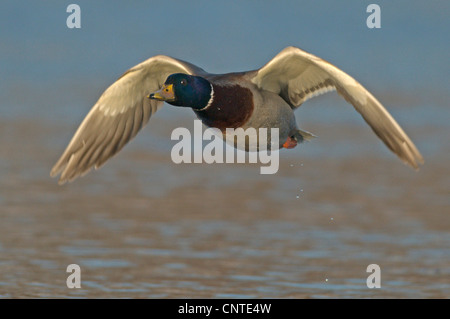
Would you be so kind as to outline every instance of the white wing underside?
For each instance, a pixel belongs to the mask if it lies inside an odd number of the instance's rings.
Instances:
[[[258,87],[278,94],[294,108],[298,107],[307,100],[313,97],[330,91],[335,90],[358,111],[380,139],[403,161],[416,169],[423,163],[423,158],[413,143],[394,119],[375,97],[353,78],[327,61],[294,47],[288,47],[282,51],[258,71],[252,80]]]
[[[160,55],[151,58],[133,67],[126,72],[104,92],[82,122],[63,154],[51,170],[51,176],[55,176],[61,173],[59,183],[63,184],[85,174],[93,167],[98,168],[121,149],[127,142],[131,140],[148,121],[152,114],[156,112],[164,103],[148,99],[146,95],[159,89],[170,74],[177,73],[183,73],[197,75],[207,75],[205,71],[198,67],[189,63],[166,56]]]

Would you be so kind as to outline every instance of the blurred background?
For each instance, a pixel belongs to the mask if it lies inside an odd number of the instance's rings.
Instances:
[[[450,2],[440,1],[133,1],[75,1],[81,7],[81,30],[66,27],[68,1],[1,1],[0,12],[0,298],[46,297],[213,298],[336,298],[448,298],[450,294],[450,157],[449,60]],[[182,126],[193,129],[193,111],[167,106],[157,113],[139,135],[103,168],[62,187],[48,175],[80,123],[102,92],[127,69],[156,54],[166,54],[195,64],[214,74],[257,69],[290,44],[326,59],[357,79],[385,105],[422,152],[426,163],[417,173],[401,163],[377,138],[352,107],[334,92],[308,101],[295,113],[300,127],[319,136],[314,141],[280,153],[280,171],[275,175],[259,175],[259,164],[173,164],[170,157],[172,129]],[[66,266],[75,263],[82,269],[81,289],[66,288]],[[376,2],[381,8],[381,30],[366,27],[367,5]],[[378,264],[381,268],[381,289],[367,289],[367,265]]]

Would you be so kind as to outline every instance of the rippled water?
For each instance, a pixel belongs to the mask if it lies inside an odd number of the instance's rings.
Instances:
[[[423,4],[418,1],[382,1],[382,30],[368,30],[365,25],[366,3],[343,6],[334,1],[308,2],[265,3],[257,7],[251,1],[231,5],[210,1],[197,10],[181,1],[168,12],[163,4],[79,1],[83,14],[82,30],[67,30],[65,4],[6,1],[0,5],[0,79],[0,228],[0,297],[127,298],[395,298],[448,298],[450,294],[450,153],[449,132],[448,43],[442,30],[448,30],[449,5],[445,2]],[[355,111],[334,94],[309,101],[297,112],[300,127],[320,136],[312,142],[280,153],[280,171],[275,175],[259,175],[259,165],[194,164],[174,165],[170,158],[172,129],[180,126],[193,127],[191,110],[167,108],[160,110],[136,139],[100,170],[62,187],[48,173],[99,93],[130,66],[156,54],[168,54],[191,61],[214,73],[257,68],[286,45],[297,45],[337,64],[368,86],[400,122],[425,157],[426,163],[418,173],[408,168],[386,150]],[[78,264],[81,268],[81,289],[67,289],[67,265]],[[381,289],[367,289],[367,265],[378,264],[381,268]],[[166,22],[183,21],[187,15],[194,17],[186,29]]]
[[[1,122],[2,162],[0,245],[0,296],[5,297],[147,297],[153,298],[180,297],[246,298],[273,297],[289,298],[306,297],[448,297],[450,286],[449,186],[448,152],[444,148],[427,157],[427,163],[419,173],[404,166],[388,153],[363,126],[339,126],[334,129],[314,124],[323,137],[291,153],[282,151],[279,174],[261,176],[257,165],[173,165],[161,141],[175,143],[163,137],[166,126],[175,127],[176,123],[162,119],[151,128],[154,134],[137,141],[100,170],[62,187],[48,177],[49,170],[66,141],[54,136],[64,128],[27,121]],[[351,138],[357,149],[351,153],[343,152],[324,159],[321,149],[332,150],[348,142],[333,138],[337,133],[345,135],[356,129],[362,133]],[[74,290],[66,288],[66,267],[73,263],[80,265],[82,272],[82,288]],[[366,287],[368,264],[379,264],[382,271],[382,288],[375,290]],[[419,127],[418,145],[438,134],[438,129]]]

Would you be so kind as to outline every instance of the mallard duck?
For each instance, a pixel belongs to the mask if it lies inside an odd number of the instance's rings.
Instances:
[[[424,162],[422,156],[413,143],[394,119],[376,98],[352,77],[330,63],[316,56],[295,47],[287,47],[260,69],[251,71],[222,74],[211,74],[190,63],[163,55],[154,56],[128,70],[115,82],[107,88],[82,122],[66,149],[51,171],[51,177],[61,174],[59,182],[64,183],[87,173],[92,167],[99,168],[137,134],[155,112],[163,106],[164,102],[174,106],[190,107],[206,126],[220,129],[241,127],[268,128],[279,127],[279,148],[292,148],[301,142],[311,139],[314,135],[297,127],[294,111],[307,100],[318,95],[335,90],[359,112],[375,133],[401,160],[416,170]]]

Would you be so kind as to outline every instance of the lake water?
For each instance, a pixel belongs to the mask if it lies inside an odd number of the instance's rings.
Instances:
[[[450,145],[448,138],[450,131],[448,39],[450,5],[443,3],[397,2],[379,1],[383,17],[381,30],[368,30],[365,24],[367,2],[351,2],[344,7],[329,1],[301,3],[289,2],[282,9],[267,1],[259,6],[252,2],[230,5],[200,2],[194,7],[178,1],[169,9],[162,3],[151,6],[142,2],[127,6],[119,2],[77,2],[82,9],[82,30],[70,30],[65,27],[66,7],[58,2],[23,2],[0,4],[0,97],[0,297],[11,298],[272,298],[446,298],[450,297]],[[404,165],[382,145],[355,111],[334,93],[309,101],[296,112],[300,127],[320,136],[312,142],[280,152],[280,171],[274,175],[259,175],[259,164],[174,164],[170,157],[172,129],[181,126],[193,128],[193,112],[168,106],[159,111],[139,136],[101,169],[62,187],[48,173],[92,104],[109,84],[129,67],[153,55],[162,53],[188,60],[214,73],[259,68],[286,45],[297,45],[331,61],[365,84],[387,107],[423,153],[426,163],[417,173]],[[67,289],[67,265],[78,264],[82,270],[81,289]],[[378,264],[381,269],[381,289],[367,289],[367,265]]]

